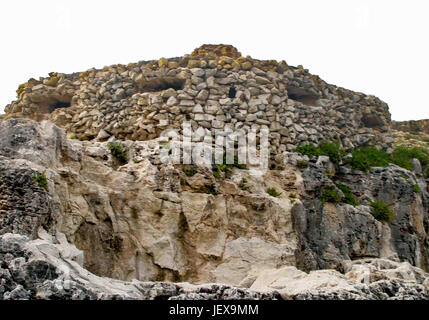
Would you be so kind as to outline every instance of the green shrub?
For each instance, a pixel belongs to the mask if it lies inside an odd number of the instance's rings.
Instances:
[[[388,154],[383,150],[379,150],[373,147],[360,147],[353,151],[351,160],[349,162],[353,169],[357,169],[366,172],[370,171],[372,167],[387,167],[389,163],[390,158]]]
[[[277,197],[281,195],[281,193],[279,193],[275,190],[277,189],[272,188],[268,188],[266,191],[270,196]]]
[[[395,148],[393,152],[391,161],[395,164],[408,170],[413,170],[412,159],[415,158],[419,160],[423,166],[429,165],[429,154],[428,150],[421,148],[416,147],[410,148],[403,146]]]
[[[109,143],[108,146],[108,148],[113,156],[116,158],[123,164],[127,162],[127,154],[124,148],[121,144],[117,143]]]
[[[345,153],[341,148],[339,142],[332,143],[330,142],[323,142],[318,146],[316,146],[312,143],[300,146],[298,146],[294,151],[302,154],[306,155],[311,158],[312,157],[316,157],[321,155],[328,156],[333,163],[339,163],[341,159]]]
[[[296,195],[294,193],[290,193],[289,196],[289,198],[294,199],[296,198]]]
[[[212,167],[213,174],[216,178],[220,178],[220,176],[221,172],[228,173],[230,173],[234,167],[241,169],[245,169],[247,165],[243,164],[239,164],[238,161],[238,157],[234,156],[234,158],[233,163],[227,163],[225,154],[223,158],[223,163],[219,164],[214,164]]]
[[[193,167],[189,168],[190,169],[186,168],[183,168],[182,170],[187,177],[191,177],[197,173],[196,169]]]
[[[241,190],[246,190],[248,189],[247,182],[248,182],[246,178],[242,178],[242,179],[239,186]]]
[[[321,155],[329,156],[330,160],[334,163],[338,164],[341,160],[345,153],[338,142],[332,143],[324,142],[322,143],[321,143],[319,147],[321,152]]]
[[[353,206],[357,206],[358,204],[354,196],[349,187],[346,186],[341,184],[338,184],[337,187],[343,192],[345,199],[344,197],[344,202]]]
[[[380,167],[387,167],[390,162],[408,170],[413,170],[412,159],[414,158],[418,159],[425,168],[429,163],[429,151],[423,148],[416,147],[410,148],[403,146],[399,147],[395,148],[391,155],[387,154],[384,150],[379,150],[373,147],[361,147],[353,151],[352,158],[349,162],[354,169],[358,169],[366,172],[370,171],[371,167],[379,166]]]
[[[218,193],[213,185],[203,185],[205,186],[198,187],[196,190],[197,192],[204,193],[208,194],[217,195]]]
[[[300,160],[298,161],[297,162],[296,167],[299,169],[303,169],[307,168],[308,165],[306,161],[304,160]]]
[[[316,146],[314,144],[310,143],[310,144],[299,146],[295,149],[295,152],[300,153],[303,155],[306,155],[311,158],[315,156],[319,156],[320,154],[320,149]]]
[[[418,185],[419,184],[414,184],[413,187],[415,193],[420,193],[421,191]]]
[[[46,171],[42,171],[44,172],[38,172],[34,178],[32,182],[32,183],[36,183],[41,187],[48,191],[48,184],[46,176]]]
[[[341,198],[339,194],[333,189],[324,189],[319,199],[322,203],[323,206],[326,202],[336,203],[339,203],[341,200]]]
[[[377,220],[383,222],[389,221],[393,218],[393,214],[388,205],[381,201],[374,201],[376,202],[371,202],[370,205],[373,209],[372,214],[375,218]]]

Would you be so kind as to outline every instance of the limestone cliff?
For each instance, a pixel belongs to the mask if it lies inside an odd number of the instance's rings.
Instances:
[[[34,79],[19,87],[18,100],[8,105],[0,127],[0,298],[73,298],[110,299],[116,297],[131,299],[156,298],[156,293],[170,298],[343,299],[389,299],[428,298],[429,237],[429,198],[425,164],[413,158],[414,167],[408,170],[391,163],[368,171],[355,169],[348,160],[350,152],[361,146],[376,146],[392,151],[394,139],[387,105],[379,99],[330,85],[301,67],[290,67],[285,62],[261,61],[242,56],[234,47],[206,45],[183,57],[116,66],[68,75],[51,73],[49,78]],[[190,121],[194,133],[192,141],[201,141],[203,135],[228,126],[233,130],[269,129],[270,171],[249,170],[246,166],[213,167],[162,163],[161,152],[164,143],[159,136],[167,128],[181,130],[182,121]],[[317,143],[336,140],[345,151],[336,162],[325,155],[309,156],[296,152],[296,147],[310,142]],[[393,217],[385,223],[376,219],[372,205],[376,200],[388,204]],[[340,198],[328,201],[321,199],[327,189]],[[34,279],[29,274],[40,267],[46,278]],[[354,203],[345,203],[349,191],[354,197]]]

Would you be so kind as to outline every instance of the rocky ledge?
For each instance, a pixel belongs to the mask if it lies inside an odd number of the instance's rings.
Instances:
[[[95,276],[83,268],[78,262],[81,258],[79,250],[67,243],[64,236],[54,238],[42,230],[37,241],[17,234],[6,234],[0,237],[0,299],[9,300],[31,299],[122,300],[148,299],[193,300],[222,299],[277,299],[300,300],[313,299],[429,299],[429,276],[408,263],[400,263],[382,259],[365,259],[349,263],[346,275],[333,270],[322,270],[305,273],[293,267],[285,267],[275,270],[266,270],[256,280],[250,289],[221,284],[207,284],[195,285],[187,283],[147,282],[136,281],[127,282]]]

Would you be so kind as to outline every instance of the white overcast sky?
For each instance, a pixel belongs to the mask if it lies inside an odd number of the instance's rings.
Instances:
[[[353,90],[375,95],[388,103],[394,120],[404,120],[429,118],[429,36],[429,0],[387,1],[378,0],[320,1],[272,1],[268,0],[252,1],[224,0],[208,1],[126,1],[87,1],[10,0],[0,2],[1,57],[0,62],[1,77],[0,110],[17,97],[15,91],[19,84],[33,77],[45,76],[52,71],[67,73],[87,70],[92,67],[100,68],[107,65],[168,57],[181,56],[206,43],[222,43],[234,45],[244,55],[249,55],[254,58],[284,60],[291,65],[302,65],[328,82]]]

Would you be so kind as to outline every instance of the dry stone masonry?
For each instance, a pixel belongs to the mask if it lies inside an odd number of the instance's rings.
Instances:
[[[404,121],[392,121],[392,129],[400,131],[412,133],[417,134],[424,134],[429,135],[429,119],[424,119],[426,120],[420,120],[414,121],[416,120]]]
[[[50,73],[48,78],[32,79],[18,88],[18,100],[6,107],[6,118],[24,117],[36,120],[48,119],[66,130],[69,136],[83,140],[106,139],[111,136],[124,140],[149,140],[158,137],[161,131],[170,128],[181,130],[183,120],[191,121],[193,131],[200,127],[209,132],[227,127],[233,130],[241,129],[246,132],[250,129],[270,128],[270,150],[272,155],[292,150],[298,145],[309,141],[314,142],[339,140],[346,149],[362,145],[380,145],[388,147],[392,141],[388,136],[390,125],[388,106],[377,98],[330,85],[301,66],[297,67],[288,66],[285,61],[266,60],[262,61],[243,56],[234,47],[226,45],[204,45],[185,57],[145,61],[124,65],[118,65],[71,74]]]

